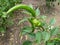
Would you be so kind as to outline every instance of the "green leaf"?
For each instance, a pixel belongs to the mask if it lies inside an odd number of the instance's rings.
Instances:
[[[50,33],[49,33],[45,31],[41,33],[43,34],[42,35],[45,43],[47,41],[50,39]]]
[[[29,33],[28,36],[33,39],[35,39],[35,33]]]
[[[25,18],[21,20],[20,20],[18,24],[18,25],[26,21],[29,21],[27,20],[29,19]]]
[[[3,13],[2,17],[4,18],[7,17],[6,12],[1,12]]]
[[[28,26],[27,26],[23,28],[22,31],[28,33],[32,32],[32,28]]]
[[[30,8],[34,9],[32,4],[30,4],[29,7],[32,7]]]
[[[45,20],[47,17],[44,15],[40,16],[41,19]]]
[[[55,18],[52,18],[50,21],[50,25],[56,24],[54,23],[56,22]]]
[[[0,32],[3,33],[7,30],[3,27],[0,27]]]
[[[41,32],[37,32],[36,35],[36,37],[37,43],[41,43],[42,37],[42,36]]]
[[[30,15],[32,14],[27,11],[23,11],[23,13]]]
[[[56,45],[60,45],[60,41],[58,41],[57,40]]]
[[[54,27],[51,31],[50,29],[51,33],[51,35],[55,35],[59,33],[59,28],[58,27]]]
[[[48,42],[47,45],[54,45],[54,42]]]
[[[32,45],[32,42],[28,40],[27,40],[23,42],[23,45]]]
[[[36,10],[36,16],[39,16],[40,15],[40,11],[38,7]]]

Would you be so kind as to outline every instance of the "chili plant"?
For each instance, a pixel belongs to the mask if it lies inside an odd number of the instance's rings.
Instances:
[[[46,21],[46,16],[42,15],[41,17],[40,12],[38,8],[36,9],[34,9],[32,5],[28,6],[29,5],[20,4],[18,5],[17,5],[13,7],[6,12],[6,16],[11,13],[15,11],[15,10],[22,9],[26,10],[29,15],[30,13],[30,16],[23,19],[19,21],[19,25],[20,24],[23,22],[28,21],[31,25],[32,26],[27,26],[23,27],[20,33],[20,36],[26,35],[27,37],[27,38],[23,43],[22,45],[33,45],[34,43],[38,45],[42,45],[41,44],[43,41],[44,45],[55,45],[60,42],[60,39],[55,37],[56,38],[52,38],[52,37],[57,35],[59,32],[59,26],[53,26],[56,21],[55,18],[52,18],[48,24]],[[38,19],[39,14],[40,16]]]

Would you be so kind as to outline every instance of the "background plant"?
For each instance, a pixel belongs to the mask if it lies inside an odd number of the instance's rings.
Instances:
[[[55,6],[54,2],[58,1],[57,5],[58,4],[59,5],[60,4],[60,0],[46,0],[46,6],[50,8]]]
[[[9,14],[9,16],[6,16],[6,11],[17,4],[20,4],[22,0],[0,0],[0,32],[4,33],[9,26],[10,24],[11,26],[12,22],[11,17],[12,13]],[[9,22],[9,20],[10,20],[10,21]]]
[[[29,6],[21,4],[16,6],[15,6],[8,10],[6,14],[8,14],[14,11],[19,9],[23,9],[27,10],[27,14],[30,14],[30,17],[27,17],[19,21],[19,24],[25,21],[30,21],[28,22],[32,25],[31,26],[27,26],[23,27],[20,33],[20,36],[26,35],[27,36],[26,39],[27,37],[26,41],[24,41],[22,45],[33,45],[33,43],[36,43],[37,45],[41,45],[42,41],[44,44],[45,45],[58,45],[60,41],[59,37],[54,37],[55,36],[59,34],[59,26],[53,26],[56,21],[55,18],[52,18],[48,24],[46,21],[46,16],[43,15],[42,17],[40,14],[40,12],[38,8],[35,10],[32,5]],[[39,18],[36,16],[40,15],[40,17]],[[52,38],[53,36],[54,38]],[[26,12],[25,11],[25,13],[26,13]],[[38,14],[38,12],[39,12],[39,13]],[[30,39],[30,40],[29,41],[29,39]]]

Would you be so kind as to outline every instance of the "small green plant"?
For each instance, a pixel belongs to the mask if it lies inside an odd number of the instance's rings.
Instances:
[[[9,9],[17,4],[21,3],[20,0],[0,0],[0,33],[4,33],[7,29],[12,23],[11,17],[12,13],[10,13],[7,17],[6,15],[6,11],[8,11],[8,9]],[[10,20],[10,21],[9,22],[9,20]]]
[[[52,37],[57,35],[59,32],[59,27],[57,26],[53,26],[56,21],[55,18],[52,18],[49,23],[49,25],[46,21],[46,16],[43,15],[42,17],[40,14],[40,12],[38,8],[35,10],[32,5],[28,6],[23,4],[19,4],[21,5],[17,5],[13,7],[6,12],[6,17],[8,13],[9,14],[16,10],[21,9],[23,9],[27,11],[27,14],[30,14],[30,16],[23,19],[19,21],[19,25],[20,24],[25,21],[30,21],[28,22],[32,25],[31,26],[27,26],[23,27],[20,33],[20,36],[26,35],[27,36],[26,39],[27,37],[26,41],[24,41],[22,45],[33,45],[34,43],[38,45],[42,45],[41,44],[43,41],[44,45],[56,45],[57,44],[58,45],[60,41],[60,39],[55,37],[56,38],[52,38]],[[39,19],[38,16],[38,15],[40,15]],[[38,12],[39,12],[39,13],[38,14]]]
[[[23,0],[0,0],[0,10],[2,11],[6,11],[17,4],[21,4],[19,3]]]

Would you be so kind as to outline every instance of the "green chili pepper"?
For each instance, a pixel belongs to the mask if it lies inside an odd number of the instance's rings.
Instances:
[[[8,14],[16,10],[20,9],[24,9],[32,14],[33,17],[35,17],[35,10],[28,6],[29,5],[20,4],[18,5],[17,5],[8,10],[7,13]]]

